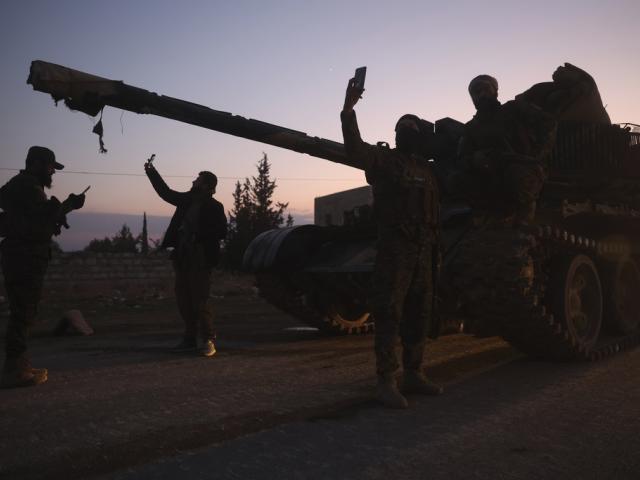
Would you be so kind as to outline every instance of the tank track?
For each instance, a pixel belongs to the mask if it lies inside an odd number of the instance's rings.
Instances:
[[[453,264],[452,284],[464,298],[471,320],[481,323],[476,328],[482,329],[482,323],[489,322],[489,327],[518,349],[533,356],[556,360],[599,360],[640,344],[640,330],[625,336],[601,337],[591,348],[585,345],[570,332],[567,326],[555,318],[545,304],[545,290],[549,282],[549,266],[555,255],[584,253],[597,263],[606,261],[610,255],[625,255],[624,244],[607,241],[600,242],[573,234],[566,230],[550,226],[543,226],[517,230],[509,227],[480,229],[461,242],[459,252]]]
[[[351,326],[347,327],[334,321],[309,302],[308,296],[298,289],[293,281],[279,274],[260,273],[256,274],[256,283],[261,295],[270,303],[278,308],[310,326],[317,328],[321,331],[335,335],[354,335],[372,333],[375,327],[372,321],[360,326]]]

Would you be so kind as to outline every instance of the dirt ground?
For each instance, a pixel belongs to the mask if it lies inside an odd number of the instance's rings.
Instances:
[[[171,295],[162,295],[125,297],[117,289],[99,296],[74,298],[46,295],[40,305],[37,323],[31,334],[35,337],[51,335],[66,310],[77,309],[81,311],[89,324],[103,331],[109,331],[120,327],[153,325],[155,317],[167,326],[177,326],[181,325],[174,299]],[[211,298],[214,304],[226,305],[228,299],[239,297],[253,297],[259,295],[254,285],[254,275],[214,271],[211,292]],[[4,339],[8,309],[8,303],[5,297],[0,298],[0,337]],[[158,317],[157,311],[168,313]]]
[[[346,410],[371,406],[374,381],[372,336],[330,337],[306,327],[260,299],[250,277],[232,275],[215,283],[211,294],[217,314],[218,354],[210,360],[196,355],[176,355],[168,351],[181,337],[181,325],[173,298],[124,299],[108,297],[72,302],[62,299],[50,299],[42,305],[42,321],[37,327],[30,345],[34,366],[50,369],[49,382],[35,388],[0,391],[0,430],[9,434],[0,436],[0,478],[84,478],[139,464],[194,448],[199,448],[296,421],[342,415]],[[460,335],[446,336],[431,344],[428,354],[428,370],[433,379],[449,385],[518,357],[517,352],[495,337],[480,340]],[[64,310],[79,308],[96,331],[92,337],[70,336],[55,337],[50,334]]]
[[[331,337],[305,326],[266,303],[253,287],[251,277],[230,275],[216,282],[211,294],[217,314],[218,354],[211,358],[168,351],[181,338],[181,325],[173,298],[124,299],[112,296],[74,302],[51,298],[43,304],[42,319],[30,344],[34,366],[50,368],[49,382],[36,388],[0,390],[0,479],[51,479],[268,478],[444,478],[520,479],[525,478],[638,479],[638,414],[640,354],[636,349],[600,363],[557,364],[527,360],[500,339],[450,335],[429,344],[426,359],[428,375],[447,387],[442,397],[409,396],[410,409],[398,412],[380,408],[372,399],[375,379],[372,335]],[[90,337],[50,335],[62,312],[73,307],[82,310],[97,333]]]

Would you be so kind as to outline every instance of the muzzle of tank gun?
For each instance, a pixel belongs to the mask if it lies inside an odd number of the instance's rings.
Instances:
[[[62,100],[68,108],[85,113],[91,116],[95,116],[104,108],[105,104],[101,99],[106,96],[117,94],[122,82],[115,81],[92,75],[65,67],[36,60],[31,63],[30,72],[27,83],[33,86],[34,90],[50,94],[56,103]]]

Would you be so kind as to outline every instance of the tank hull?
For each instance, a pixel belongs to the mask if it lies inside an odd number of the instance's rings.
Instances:
[[[463,332],[482,336],[499,335],[527,355],[553,360],[597,360],[640,343],[640,217],[625,215],[598,214],[579,214],[556,224],[542,224],[516,229],[509,225],[488,222],[478,226],[460,221],[456,230],[445,236],[444,259],[439,290],[442,333]],[[325,231],[325,241],[317,243],[304,262],[291,269],[274,263],[269,269],[258,270],[258,287],[267,300],[306,323],[331,334],[359,334],[372,332],[374,328],[369,303],[375,254],[375,236],[356,238],[336,231],[326,227],[316,227]]]

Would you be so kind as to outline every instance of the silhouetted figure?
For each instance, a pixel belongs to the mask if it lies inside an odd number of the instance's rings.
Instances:
[[[3,232],[5,237],[0,247],[5,286],[9,302],[10,314],[6,336],[6,358],[1,381],[2,387],[32,386],[45,382],[48,377],[47,369],[33,369],[26,349],[29,331],[35,320],[41,298],[44,278],[50,258],[51,237],[60,233],[61,226],[66,226],[66,213],[84,206],[85,196],[72,194],[63,202],[52,196],[49,200],[43,189],[51,187],[54,172],[65,167],[56,161],[54,153],[48,148],[34,146],[29,149],[26,160],[26,168],[11,179],[0,190],[0,206],[3,210]]]
[[[145,165],[145,171],[154,189],[163,200],[177,207],[162,241],[161,248],[174,248],[171,256],[175,272],[175,291],[178,307],[185,325],[184,338],[173,350],[179,352],[196,351],[198,332],[203,342],[201,353],[209,358],[216,353],[212,306],[209,297],[212,269],[218,263],[220,250],[219,243],[226,235],[227,221],[223,205],[213,198],[217,184],[217,177],[209,171],[201,171],[192,184],[192,188],[186,192],[177,192],[169,188],[151,162],[147,161]]]
[[[460,147],[460,162],[463,166],[462,187],[475,208],[486,209],[508,217],[515,216],[515,225],[526,224],[533,220],[538,196],[545,180],[547,159],[555,141],[556,123],[552,117],[534,105],[524,101],[512,101],[502,104],[498,101],[498,84],[496,79],[488,75],[480,75],[472,80],[469,86],[469,92],[477,111],[473,119],[466,124]]]
[[[396,149],[381,145],[375,146],[365,143],[360,136],[354,107],[363,91],[351,79],[348,86],[341,118],[345,149],[353,164],[365,170],[367,182],[372,185],[374,211],[379,233],[371,303],[375,324],[375,347],[378,381],[377,398],[382,404],[394,408],[405,408],[409,405],[398,388],[396,377],[400,367],[394,347],[399,335],[403,345],[404,393],[441,394],[443,388],[428,381],[422,372],[423,360],[427,335],[438,328],[433,324],[434,288],[436,265],[438,261],[437,245],[439,233],[439,197],[437,185],[428,161],[415,153],[421,148],[421,119],[411,114],[400,118],[396,126]]]

